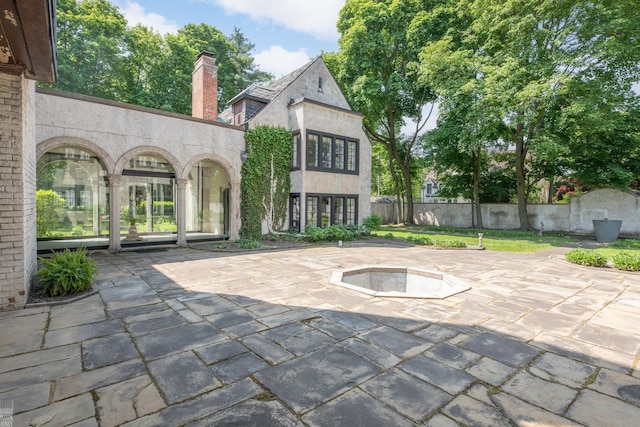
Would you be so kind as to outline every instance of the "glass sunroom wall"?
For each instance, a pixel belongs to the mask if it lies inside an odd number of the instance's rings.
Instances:
[[[211,233],[217,235],[228,235],[229,219],[229,180],[226,171],[214,162],[210,161],[202,161],[195,165],[191,170],[188,176],[187,196],[186,231],[191,232]]]
[[[120,234],[124,239],[133,237],[130,233],[131,224],[135,224],[137,233],[148,234],[177,233],[177,227],[175,206],[176,196],[175,175],[172,167],[164,158],[153,154],[141,154],[130,160],[127,168],[123,170],[123,179],[120,194]]]
[[[106,169],[98,157],[91,151],[81,147],[65,146],[48,151],[37,160],[36,179],[36,209],[37,235],[38,239],[57,238],[80,238],[109,235],[108,198],[108,186],[105,179],[107,174]]]

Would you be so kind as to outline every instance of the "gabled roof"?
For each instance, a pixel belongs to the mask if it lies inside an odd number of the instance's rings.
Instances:
[[[267,86],[262,86],[255,84],[250,85],[248,88],[241,92],[229,101],[224,111],[219,114],[218,119],[225,122],[231,122],[233,119],[232,105],[243,99],[247,99],[264,103],[265,106],[291,84],[313,64],[318,60],[322,60],[320,56],[287,75],[279,79]],[[252,113],[251,117],[245,117],[245,121],[249,120],[259,112],[259,110]]]

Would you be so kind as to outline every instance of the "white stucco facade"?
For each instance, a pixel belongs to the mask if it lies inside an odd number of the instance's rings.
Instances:
[[[370,196],[371,192],[371,145],[362,127],[362,115],[352,110],[323,60],[319,57],[308,65],[258,113],[247,122],[250,128],[262,125],[283,126],[300,136],[300,167],[291,173],[291,193],[300,196],[301,220],[301,229],[308,225],[305,216],[307,195],[333,197],[357,197],[357,223],[371,214]],[[351,139],[357,141],[357,166],[354,172],[339,171],[334,168],[310,168],[307,156],[307,136],[309,132],[329,135],[334,138]]]
[[[111,201],[117,200],[114,191],[118,191],[119,179],[129,161],[136,156],[143,154],[154,154],[166,159],[173,169],[177,186],[176,215],[178,219],[177,244],[186,244],[184,228],[180,223],[185,214],[184,197],[180,197],[181,188],[195,163],[205,160],[211,161],[220,166],[227,174],[230,193],[229,238],[237,239],[240,226],[239,208],[240,202],[240,185],[241,153],[244,149],[244,132],[242,128],[165,112],[78,95],[39,89],[36,98],[37,119],[36,132],[38,157],[53,149],[66,146],[81,147],[95,154],[104,162],[110,182]],[[109,246],[111,250],[120,250],[119,236],[111,232]],[[117,219],[120,206],[113,205],[111,209],[111,217]],[[113,221],[110,229],[117,229],[117,223]]]
[[[362,115],[352,111],[322,59],[318,58],[267,88],[258,88],[272,97],[264,102],[240,94],[237,98],[246,112],[249,100],[259,106],[245,122],[233,116],[234,126],[219,120],[207,120],[80,95],[38,88],[35,99],[38,172],[44,177],[57,174],[56,183],[47,186],[61,196],[65,207],[61,217],[70,229],[86,236],[108,238],[108,248],[113,251],[121,250],[123,246],[143,244],[167,220],[173,233],[159,237],[182,246],[187,244],[187,232],[203,232],[212,215],[217,221],[210,229],[212,237],[238,239],[241,223],[241,173],[243,153],[246,149],[245,129],[262,125],[281,126],[299,136],[300,165],[292,167],[291,206],[296,205],[298,219],[294,223],[292,211],[285,226],[303,230],[306,225],[355,224],[370,215],[371,145],[362,128]],[[307,136],[310,132],[324,140],[325,153],[317,147],[316,167],[307,162]],[[202,193],[202,188],[193,183],[208,179],[216,188]],[[196,198],[218,200],[218,205],[195,202]],[[56,162],[66,162],[64,178],[56,167]],[[202,170],[202,162],[215,166],[213,174]],[[88,171],[92,177],[83,182],[79,177]],[[313,204],[314,213],[306,213],[306,203]],[[130,231],[128,220],[142,230]],[[84,166],[83,161],[93,161],[93,167]],[[156,169],[148,164],[148,160],[155,162]]]

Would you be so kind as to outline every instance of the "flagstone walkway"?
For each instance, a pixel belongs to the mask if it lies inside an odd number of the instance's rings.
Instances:
[[[439,250],[421,247],[362,246],[352,243],[342,247],[326,246],[270,252],[225,254],[186,248],[96,255],[100,270],[97,294],[67,305],[38,307],[0,313],[0,410],[10,405],[14,426],[209,426],[435,426],[631,426],[640,419],[640,373],[637,366],[640,347],[640,274],[575,266],[564,262],[561,249],[531,256],[483,251]],[[332,271],[368,265],[386,265],[428,268],[452,274],[470,283],[471,289],[443,300],[374,297],[328,283]]]

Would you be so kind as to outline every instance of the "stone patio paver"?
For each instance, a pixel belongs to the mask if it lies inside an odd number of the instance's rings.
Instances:
[[[350,351],[337,347],[335,348],[324,348],[320,350],[261,371],[256,374],[258,381],[279,397],[295,411],[300,413],[304,413],[311,409],[356,386],[380,372],[374,365]]]
[[[640,376],[637,360],[640,349],[640,274],[568,265],[562,258],[563,247],[535,255],[469,251],[435,250],[422,247],[367,246],[350,242],[343,247],[319,246],[273,252],[221,253],[184,248],[145,252],[95,253],[101,269],[97,294],[66,305],[38,307],[0,313],[0,400],[14,400],[14,425],[133,426],[183,425],[290,425],[294,426],[383,425],[449,427],[461,424],[478,426],[633,425],[640,417]],[[374,297],[328,284],[332,270],[382,264],[440,269],[468,281],[473,288],[444,300]]]
[[[415,422],[419,422],[424,419],[427,415],[433,412],[451,400],[452,396],[446,393],[432,385],[418,380],[414,377],[398,369],[392,369],[382,374],[377,376],[361,385],[360,388],[379,400]]]
[[[193,352],[184,352],[150,362],[147,366],[156,383],[164,395],[169,404],[173,404],[177,402],[183,401],[218,387],[221,383],[216,379],[214,375],[198,357]]]
[[[309,426],[318,427],[349,426],[392,426],[401,427],[414,425],[411,421],[380,402],[374,398],[358,389],[354,389],[322,406],[306,415],[303,419]]]
[[[422,355],[419,355],[399,365],[400,369],[442,389],[450,394],[455,394],[460,392],[465,389],[474,382],[475,378],[463,371],[453,368],[438,361]]]
[[[538,377],[551,381],[555,380],[559,383],[566,385],[570,387],[578,388],[584,385],[594,373],[596,369],[595,367],[575,360],[552,353],[545,353],[533,362],[529,371]]]
[[[105,337],[82,341],[82,356],[84,369],[89,370],[136,358],[140,355],[133,344],[130,336],[126,332]]]
[[[619,398],[640,408],[640,379],[635,378],[630,376],[606,369],[601,369],[593,383],[589,385],[589,388],[616,398]]]
[[[212,365],[208,368],[224,383],[228,384],[247,377],[271,366],[264,360],[253,353],[246,352],[222,361]]]
[[[73,375],[63,377],[55,381],[55,391],[53,395],[53,400],[57,401],[83,393],[141,375],[146,373],[146,367],[139,358],[123,362],[88,371],[84,371]]]
[[[513,367],[520,367],[525,365],[529,362],[540,352],[535,348],[529,345],[494,333],[484,332],[461,343],[462,347],[480,354],[486,356]]]
[[[113,384],[96,390],[96,394],[98,398],[96,405],[97,410],[100,415],[101,425],[107,427],[113,427],[121,424],[152,413],[164,408],[166,406],[160,394],[148,375],[143,375]]]
[[[573,404],[569,409],[566,415],[571,419],[588,426],[598,426],[627,427],[632,425],[636,425],[640,417],[640,408],[634,406],[612,397],[589,390],[585,390]]]
[[[14,415],[12,423],[16,426],[35,426],[58,427],[68,426],[87,419],[94,419],[95,411],[93,399],[90,393],[85,393],[79,396],[64,400],[60,402],[56,402],[44,407],[30,411],[24,412]]]
[[[443,408],[444,413],[464,425],[472,426],[511,427],[511,423],[498,409],[460,393],[452,402]]]
[[[576,427],[580,425],[571,421],[566,418],[543,410],[536,406],[527,403],[515,397],[505,393],[499,393],[491,396],[491,400],[501,409],[504,414],[518,426],[537,427],[557,426],[568,427]]]
[[[517,372],[517,374],[501,387],[502,390],[527,402],[557,414],[561,414],[576,397],[577,391],[566,386],[553,382],[541,379],[525,371]]]
[[[305,426],[293,416],[289,410],[276,401],[247,400],[237,405],[219,412],[196,422],[188,424],[186,427],[205,427],[216,426],[220,427],[229,426],[249,426],[272,427],[300,427]]]

